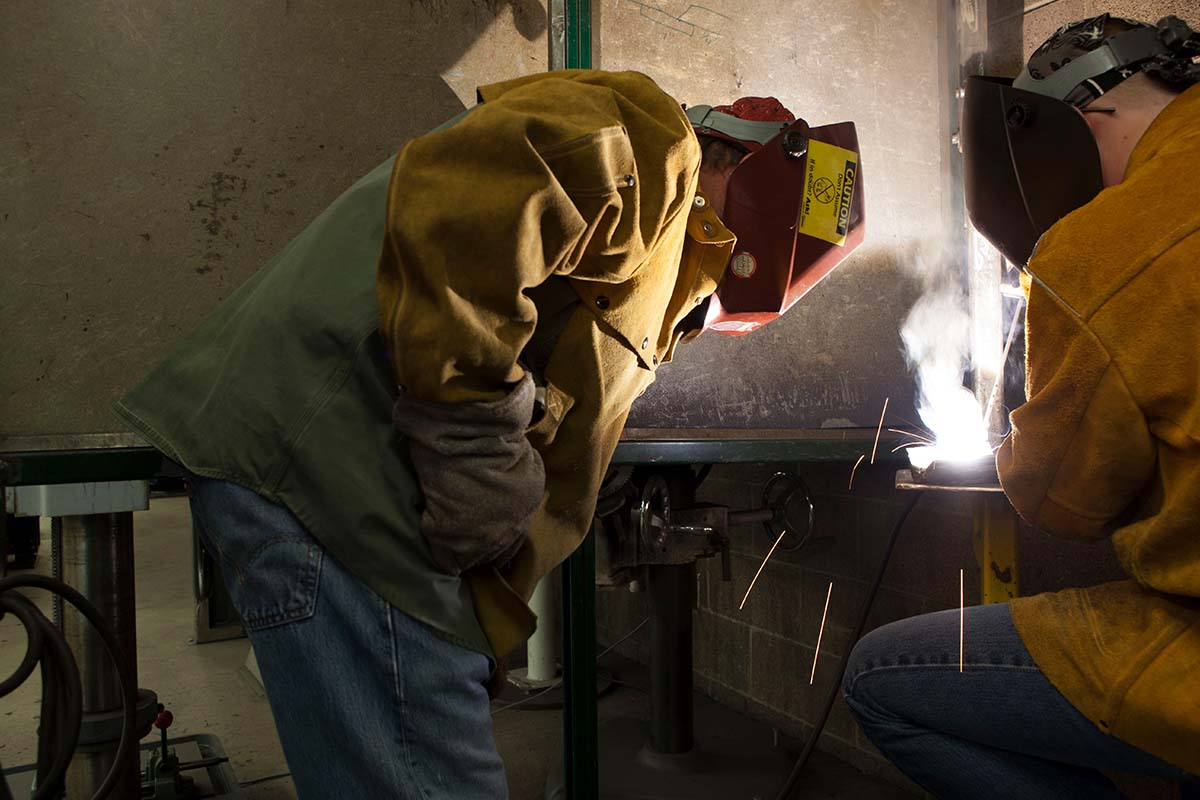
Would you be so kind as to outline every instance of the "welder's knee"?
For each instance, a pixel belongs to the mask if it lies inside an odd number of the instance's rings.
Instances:
[[[860,639],[848,657],[842,688],[848,703],[858,716],[870,709],[881,715],[904,716],[898,709],[906,708],[914,698],[927,690],[927,681],[931,675],[929,668],[944,667],[957,654],[958,610],[938,612],[896,621],[871,631]]]
[[[858,641],[847,658],[847,662],[842,682],[843,695],[851,705],[852,709],[866,705],[875,705],[867,696],[865,682],[861,681],[863,677],[879,667],[890,663],[894,660],[898,643],[895,636],[888,629],[893,626],[888,625],[869,632]]]

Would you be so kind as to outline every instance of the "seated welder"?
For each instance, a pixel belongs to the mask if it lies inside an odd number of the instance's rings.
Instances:
[[[1172,16],[1154,26],[1104,15],[1064,27],[1036,51],[1017,80],[974,76],[967,82],[962,131],[966,201],[973,224],[1014,264],[1023,268],[1027,302],[1027,403],[1011,414],[1012,430],[996,456],[1003,490],[1026,521],[1052,535],[1094,540],[1109,537],[1130,579],[965,610],[964,671],[959,673],[959,610],[917,617],[879,628],[853,650],[843,684],[847,702],[870,740],[916,782],[940,798],[1115,798],[1121,795],[1105,772],[1146,774],[1180,781],[1192,792],[1200,769],[1200,294],[1200,64],[1200,35]]]
[[[641,74],[565,70],[482,87],[482,103],[436,131],[419,137],[350,189],[242,287],[118,406],[124,419],[193,475],[193,515],[205,544],[219,555],[230,592],[253,643],[290,769],[301,797],[410,797],[494,800],[506,796],[505,773],[492,739],[487,688],[502,671],[495,668],[536,626],[527,601],[537,581],[575,549],[589,528],[600,483],[632,403],[681,343],[704,329],[743,334],[779,316],[863,239],[863,217],[856,135],[852,123],[810,128],[773,99],[746,98],[730,107],[686,110]]]

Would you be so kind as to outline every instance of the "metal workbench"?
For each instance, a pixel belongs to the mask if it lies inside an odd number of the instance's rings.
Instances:
[[[725,429],[718,430],[629,429],[618,446],[612,464],[668,466],[675,465],[833,461],[852,462],[873,444],[874,429],[806,430]],[[564,768],[568,797],[574,800],[597,798],[599,789],[596,693],[595,540],[590,535],[563,567]],[[62,448],[63,440],[9,439],[0,444],[0,477],[9,487],[139,481],[184,475],[181,468],[131,434],[75,437],[73,448]],[[133,582],[133,564],[114,565],[122,581]],[[683,687],[676,693],[691,698],[690,664],[687,675],[678,676]],[[55,450],[38,446],[57,443]],[[129,523],[120,527],[132,530],[131,514]],[[127,655],[136,664],[136,653]]]

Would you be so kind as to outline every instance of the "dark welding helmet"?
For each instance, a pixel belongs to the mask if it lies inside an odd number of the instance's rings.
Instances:
[[[812,128],[803,120],[798,120],[773,98],[745,98],[728,107],[697,106],[686,110],[697,133],[729,141],[749,152],[730,174],[722,220],[738,239],[724,276],[709,303],[703,327],[726,335],[743,335],[781,316],[862,242],[865,232],[859,147],[854,124],[849,122]]]
[[[1200,56],[1200,39],[1178,18],[1166,17],[1155,27],[1106,15],[1065,26],[1035,52],[1021,76],[1014,80],[981,76],[970,77],[966,82],[960,140],[964,158],[964,191],[967,210],[973,224],[1011,263],[1026,265],[1039,238],[1061,218],[1092,200],[1103,188],[1101,161],[1097,143],[1082,113],[1105,110],[1087,108],[1093,100],[1142,69],[1183,87],[1200,79],[1200,62],[1193,61],[1193,53]]]

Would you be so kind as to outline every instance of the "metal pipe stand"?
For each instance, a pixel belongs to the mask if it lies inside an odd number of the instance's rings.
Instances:
[[[537,619],[537,628],[527,643],[527,666],[510,670],[508,677],[509,682],[526,692],[544,689],[559,684],[558,657],[558,638],[560,627],[560,616],[556,593],[556,570],[543,577],[536,586],[529,604]]]
[[[144,481],[108,482],[10,488],[5,504],[12,512],[49,517],[52,521],[53,575],[81,592],[113,626],[126,670],[137,685],[136,626],[133,537],[133,512],[149,508],[148,484]],[[79,743],[67,773],[66,794],[67,798],[91,798],[114,764],[121,731],[121,688],[116,667],[100,637],[82,615],[55,597],[54,615],[78,664],[82,685],[83,719]],[[110,797],[133,798],[141,796],[140,755],[135,745],[120,768],[120,777]],[[153,692],[138,689],[137,735],[149,733],[158,701]]]
[[[617,719],[600,725],[600,797],[644,800],[705,799],[733,800],[768,797],[783,782],[791,763],[786,753],[775,747],[773,731],[704,698],[697,698],[693,691],[693,611],[696,606],[696,564],[692,562],[683,564],[654,564],[647,566],[650,631],[650,677],[649,720]],[[675,474],[669,479],[672,503],[685,508],[694,504],[694,488],[690,471]]]
[[[67,516],[54,520],[61,533],[61,549],[58,554],[62,580],[80,591],[113,626],[125,663],[136,685],[136,630],[133,573],[133,513],[128,511],[119,513]],[[86,727],[88,718],[121,712],[121,689],[116,666],[106,652],[99,636],[80,614],[69,608],[59,619],[67,642],[79,663],[83,687],[83,707]],[[108,740],[80,747],[70,765],[66,784],[68,797],[90,798],[113,766],[117,741]],[[137,748],[131,748],[121,768],[121,777],[114,791],[113,797],[136,797],[140,792],[140,763]]]

